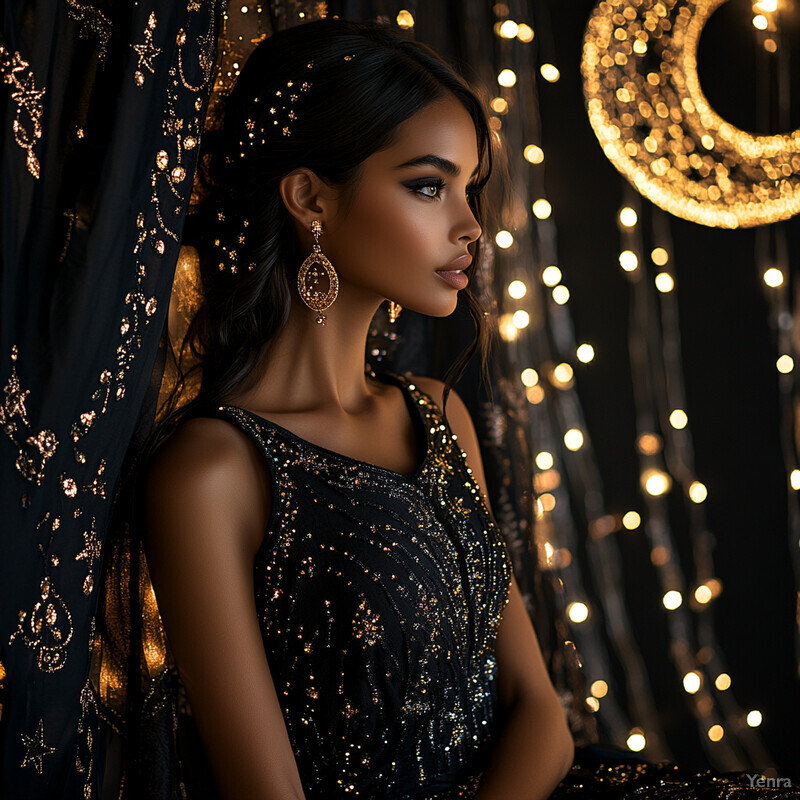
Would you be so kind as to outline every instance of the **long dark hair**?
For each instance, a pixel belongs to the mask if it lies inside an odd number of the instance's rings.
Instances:
[[[302,166],[309,169],[341,193],[345,205],[356,189],[362,164],[371,154],[392,145],[398,125],[431,103],[451,94],[463,104],[475,124],[480,165],[475,181],[477,192],[487,183],[492,169],[491,136],[483,104],[468,83],[428,46],[403,37],[384,24],[327,18],[278,31],[254,49],[221,109],[221,124],[203,136],[198,169],[199,200],[188,214],[182,242],[197,248],[203,299],[177,352],[190,355],[194,365],[188,370],[177,364],[178,384],[162,406],[148,449],[152,451],[194,406],[219,403],[232,394],[247,390],[258,377],[256,366],[289,315],[292,287],[305,255],[278,190],[281,177]],[[468,288],[463,290],[476,331],[473,341],[451,365],[445,376],[444,404],[454,382],[459,379],[476,350],[480,350],[485,377],[492,330],[478,297]],[[272,111],[276,90],[296,94],[290,135],[285,136]],[[198,393],[188,404],[176,405],[182,390],[197,369],[203,374]],[[486,228],[481,198],[474,194],[468,202],[482,228]],[[481,249],[477,247],[469,275],[480,269]],[[236,251],[236,273],[230,271],[232,249]],[[311,83],[307,91],[301,91],[302,81]],[[238,238],[244,229],[247,235],[244,244]]]

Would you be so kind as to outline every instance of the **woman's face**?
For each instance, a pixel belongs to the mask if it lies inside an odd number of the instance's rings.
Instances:
[[[411,310],[431,316],[446,316],[454,311],[459,290],[436,273],[443,269],[466,269],[471,260],[467,248],[482,232],[468,204],[468,192],[479,164],[475,126],[467,110],[452,95],[421,110],[398,127],[396,144],[369,157],[363,164],[363,171],[348,208],[341,207],[325,225],[320,241],[323,252],[330,258],[340,278],[340,294],[363,294],[368,301],[390,299]]]

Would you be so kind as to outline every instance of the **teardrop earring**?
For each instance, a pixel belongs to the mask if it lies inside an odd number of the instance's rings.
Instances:
[[[319,237],[322,232],[322,224],[320,220],[312,220],[312,230],[315,240],[312,251],[301,266],[298,275],[297,287],[301,298],[306,305],[313,310],[317,311],[316,323],[324,326],[327,316],[321,312],[330,307],[338,295],[338,276],[331,262],[322,252],[319,242]],[[324,271],[327,276],[329,283],[328,291],[324,293],[316,288]]]
[[[390,323],[394,323],[403,307],[395,302],[390,300],[388,309],[389,319]]]

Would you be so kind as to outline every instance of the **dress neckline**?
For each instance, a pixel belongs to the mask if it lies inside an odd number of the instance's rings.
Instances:
[[[409,386],[410,382],[406,377],[391,371],[376,372],[372,371],[367,373],[383,382],[393,383],[400,388],[410,413],[418,445],[422,449],[423,456],[416,469],[409,473],[400,472],[340,453],[308,440],[275,422],[247,409],[231,404],[219,405],[220,410],[227,408],[238,410],[266,425],[281,432],[285,436],[324,455],[347,463],[365,468],[409,482],[417,480],[427,469],[432,453],[432,439],[429,435],[428,426],[423,417],[421,405],[414,392]]]

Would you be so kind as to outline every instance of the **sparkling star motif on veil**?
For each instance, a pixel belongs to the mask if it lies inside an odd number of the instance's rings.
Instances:
[[[36,769],[37,773],[41,775],[43,771],[43,756],[56,752],[57,748],[48,746],[44,744],[44,737],[43,720],[40,719],[35,733],[32,737],[25,734],[20,734],[22,742],[26,749],[25,756],[21,764],[23,768],[29,764],[33,764]]]

